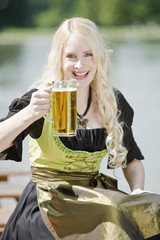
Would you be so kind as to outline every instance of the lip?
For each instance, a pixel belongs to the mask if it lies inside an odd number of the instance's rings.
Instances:
[[[83,79],[87,77],[89,73],[89,71],[78,72],[74,71],[72,73],[76,79]]]

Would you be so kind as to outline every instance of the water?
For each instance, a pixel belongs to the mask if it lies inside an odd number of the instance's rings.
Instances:
[[[138,145],[145,157],[144,165],[146,170],[146,180],[145,189],[158,193],[160,193],[159,178],[160,163],[159,156],[160,143],[159,139],[160,135],[160,129],[159,125],[160,119],[160,111],[159,107],[160,99],[160,73],[159,69],[160,63],[160,42],[151,42],[133,41],[114,43],[112,45],[113,52],[111,57],[112,75],[113,83],[124,95],[130,104],[134,109],[135,113],[133,127],[134,136]],[[6,115],[8,107],[12,100],[17,97],[21,97],[28,89],[31,84],[39,78],[44,68],[50,47],[51,40],[51,36],[32,36],[25,39],[22,43],[13,45],[0,45],[0,118]],[[24,143],[23,163],[16,163],[8,161],[0,163],[1,167],[5,166],[12,167],[18,164],[19,167],[29,168],[28,157],[28,142],[26,139]],[[124,191],[129,192],[129,188],[124,178],[121,170],[120,169],[115,173],[119,178],[119,188]],[[101,167],[101,171],[109,175],[113,176],[112,170],[106,170],[106,159],[103,159]]]

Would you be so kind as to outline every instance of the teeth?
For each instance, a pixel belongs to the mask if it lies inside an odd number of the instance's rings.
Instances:
[[[88,72],[88,71],[84,73],[79,73],[75,72],[74,71],[75,75],[79,76],[83,76],[87,74]]]

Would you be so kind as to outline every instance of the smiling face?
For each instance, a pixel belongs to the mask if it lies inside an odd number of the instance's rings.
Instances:
[[[77,87],[88,87],[89,85],[92,81],[95,75],[97,67],[96,66],[91,48],[87,42],[82,38],[75,34],[71,34],[71,35],[67,41],[62,51],[62,68],[64,75],[64,79],[76,79],[77,81]]]

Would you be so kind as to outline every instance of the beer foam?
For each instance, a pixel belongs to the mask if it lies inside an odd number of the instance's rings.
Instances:
[[[53,88],[52,91],[57,92],[70,92],[78,90],[75,88],[71,87],[69,88]]]

